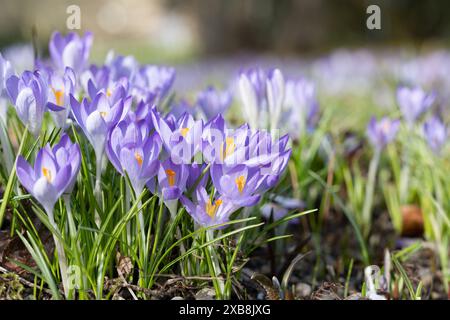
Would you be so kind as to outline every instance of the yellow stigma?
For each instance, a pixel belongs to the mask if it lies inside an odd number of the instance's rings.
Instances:
[[[169,169],[165,170],[168,180],[169,186],[171,187],[175,185],[175,180],[176,174],[173,170]]]
[[[244,176],[242,175],[235,179],[235,181],[236,185],[240,193],[242,193],[244,189],[246,182],[246,180]]]
[[[226,158],[228,156],[234,153],[236,146],[233,137],[227,137],[225,141],[225,148],[222,155],[222,160]],[[222,150],[223,148],[223,142],[222,144]]]
[[[101,114],[100,115],[104,118],[107,116],[107,112],[103,111],[99,113]]]
[[[64,90],[56,90],[53,88],[52,87],[52,91],[54,95],[56,101],[56,105],[61,106],[61,108],[64,104]]]
[[[42,173],[49,183],[51,183],[52,179],[51,171],[45,167],[42,168]]]
[[[111,97],[112,93],[113,92],[109,89],[107,89],[106,94],[106,95],[108,98]]]
[[[218,199],[214,202],[214,204],[211,203],[211,200],[208,200],[208,202],[206,205],[205,210],[206,208],[206,213],[212,218],[214,217],[220,205],[222,204],[222,200]]]
[[[180,128],[181,134],[184,138],[185,136],[186,138],[186,136],[188,133],[190,129],[188,128],[182,128],[181,130]]]
[[[141,155],[137,152],[136,151],[134,155],[135,157],[135,158],[138,163],[139,167],[141,167],[143,163],[143,159]]]

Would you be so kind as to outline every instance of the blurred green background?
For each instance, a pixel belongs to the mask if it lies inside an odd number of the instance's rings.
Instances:
[[[141,62],[176,62],[194,60],[207,56],[222,56],[243,53],[260,53],[281,56],[311,55],[332,50],[337,47],[390,47],[405,46],[417,49],[432,46],[448,46],[450,37],[450,1],[425,1],[397,0],[393,1],[337,0],[146,0],[111,0],[107,1],[77,0],[0,0],[0,48],[19,42],[26,42],[32,40],[32,29],[35,28],[41,54],[45,54],[47,43],[52,31],[58,30],[66,33],[67,6],[75,4],[81,8],[82,31],[89,30],[95,32],[94,61],[102,61],[109,47],[122,54],[134,54]],[[366,7],[375,3],[381,7],[382,30],[372,30],[366,29]]]

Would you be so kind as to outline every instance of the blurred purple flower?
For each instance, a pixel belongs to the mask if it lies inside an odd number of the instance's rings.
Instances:
[[[90,51],[93,40],[93,34],[87,31],[82,38],[77,33],[71,32],[65,36],[58,32],[54,32],[51,37],[49,44],[50,55],[54,64],[60,71],[64,71],[66,67],[70,67],[78,74],[82,72],[87,67]]]
[[[198,105],[208,120],[209,120],[215,117],[219,114],[225,114],[232,102],[232,97],[229,91],[220,91],[211,86],[206,89],[198,94],[197,99],[196,105]]]
[[[175,69],[171,67],[148,65],[142,67],[139,69],[133,82],[133,95],[138,102],[142,100],[149,102],[155,100],[156,103],[160,103],[166,96],[172,86],[175,79]]]
[[[187,101],[185,99],[181,99],[179,102],[171,105],[169,113],[175,117],[176,118],[178,118],[184,114],[187,113],[193,116],[195,116],[196,112],[196,108]]]
[[[432,105],[435,99],[435,93],[428,94],[420,88],[416,87],[416,88],[401,87],[397,89],[397,101],[404,118],[410,125],[424,112]]]
[[[394,139],[399,129],[400,125],[400,120],[392,120],[386,117],[382,118],[381,120],[377,122],[375,117],[372,117],[368,125],[367,130],[367,135],[369,140],[376,149],[381,150],[389,143]]]
[[[423,128],[425,137],[429,146],[435,153],[439,153],[445,144],[447,140],[448,134],[448,130],[445,124],[437,117],[433,115],[429,120],[425,122]]]
[[[317,99],[315,84],[303,78],[296,80],[288,80],[286,83],[286,90],[284,102],[284,115],[283,123],[288,123],[288,130],[292,139],[298,139],[303,129],[304,130],[312,131],[316,123],[319,110],[319,105]]]
[[[25,71],[20,78],[14,75],[7,79],[6,84],[6,88],[11,101],[15,105],[17,113],[24,125],[27,126],[31,133],[36,136],[38,135],[42,125],[43,116],[47,101],[47,83],[39,71],[32,72],[28,71]]]
[[[279,69],[275,69],[270,71],[267,77],[266,83],[267,93],[267,103],[268,107],[269,117],[270,130],[274,130],[279,129],[278,127],[285,95],[285,83],[283,75]]]
[[[53,149],[48,144],[39,151],[33,169],[22,156],[19,156],[17,162],[17,175],[20,182],[30,194],[34,196],[45,209],[47,213],[51,213],[56,202],[62,194],[72,188],[80,167],[81,157],[79,146],[68,141],[68,137],[64,136],[61,142],[55,145]]]
[[[34,70],[36,67],[36,63],[34,55],[34,51],[33,46],[29,43],[22,43],[20,44],[15,44],[4,49],[3,50],[3,55],[5,59],[9,61],[11,65],[13,70],[17,73],[22,73],[28,70]]]
[[[239,89],[243,107],[243,112],[246,120],[249,124],[251,128],[255,129],[261,126],[261,122],[264,122],[263,113],[267,111],[266,92],[266,85],[267,77],[265,73],[262,69],[249,69],[251,70],[243,71],[240,73],[238,81]]]
[[[293,198],[289,198],[281,196],[275,196],[272,202],[268,202],[263,205],[260,210],[263,217],[269,220],[272,215],[274,221],[280,220],[286,216],[290,211],[295,210],[300,210],[305,209],[305,204],[303,201]],[[294,218],[296,219],[289,220],[288,224],[289,223],[293,224],[297,224],[300,218]]]
[[[111,78],[115,81],[122,79],[126,79],[130,82],[133,82],[135,75],[138,70],[139,64],[133,56],[120,56],[122,55],[115,56],[114,52],[110,51],[107,56],[105,64],[111,72]]]
[[[0,118],[5,124],[6,122],[7,108],[7,103],[6,98],[7,100],[6,83],[7,79],[13,75],[13,70],[11,64],[8,60],[4,59],[0,52]]]

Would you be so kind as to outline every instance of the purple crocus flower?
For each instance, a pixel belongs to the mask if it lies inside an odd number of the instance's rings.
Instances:
[[[438,118],[438,117],[434,116],[425,122],[423,128],[425,137],[429,146],[435,153],[439,153],[445,144],[447,140],[448,134],[448,130],[445,124]]]
[[[79,146],[68,141],[68,137],[64,136],[60,142],[52,148],[48,144],[38,152],[33,169],[21,155],[17,160],[17,175],[20,182],[30,194],[34,196],[44,208],[48,214],[52,214],[54,205],[61,195],[72,188],[80,167],[81,157]]]
[[[394,139],[399,129],[400,124],[400,120],[392,120],[386,117],[382,118],[381,120],[377,122],[375,117],[372,117],[368,125],[367,129],[367,133],[369,140],[376,149],[381,150],[389,143]]]
[[[159,134],[163,142],[166,151],[169,155],[174,163],[178,164],[182,163],[186,164],[191,163],[192,159],[201,148],[201,140],[203,128],[203,120],[195,120],[191,115],[186,113],[178,119],[176,123],[172,123],[161,117],[158,111],[154,108],[151,113],[153,124],[156,130]]]
[[[215,188],[221,196],[229,202],[231,202],[240,207],[246,206],[244,207],[254,206],[260,199],[260,195],[255,193],[262,182],[262,177],[259,173],[259,170],[250,168],[244,165],[229,166],[218,164],[213,164],[211,167],[211,177]]]
[[[74,94],[75,92],[76,77],[75,74],[71,68],[67,67],[65,72],[63,76],[54,73],[49,76],[48,99],[47,108],[52,111],[52,116],[56,125],[60,128],[65,129],[67,126],[66,122],[71,110],[70,105],[70,95]]]
[[[76,121],[83,131],[93,147],[96,153],[96,157],[100,159],[103,154],[106,140],[108,132],[112,127],[116,125],[122,116],[124,108],[124,101],[122,100],[117,101],[113,106],[111,106],[106,95],[103,93],[99,93],[91,102],[85,99],[80,103],[72,95],[70,96],[72,112]]]
[[[223,118],[220,114],[205,124],[202,136],[202,150],[203,156],[206,162],[222,163],[230,165],[243,163],[246,159],[247,153],[248,138],[251,132],[247,124],[245,124],[236,129],[231,129],[227,127]]]
[[[196,189],[195,196],[195,201],[193,202],[184,195],[181,196],[180,200],[186,210],[191,216],[197,224],[203,227],[208,227],[228,222],[231,214],[240,208],[231,202],[229,202],[221,197],[215,198],[208,195],[204,187],[200,187]]]
[[[175,77],[175,69],[171,67],[148,65],[140,68],[134,80],[133,96],[139,101],[143,100],[147,102],[152,101],[156,99],[156,102],[161,102],[166,96],[173,84]]]
[[[27,126],[31,133],[37,136],[41,128],[44,113],[47,100],[47,83],[39,71],[32,72],[28,71],[25,71],[20,78],[14,75],[7,79],[6,84],[6,88],[11,101],[15,105],[17,113],[24,125]]]
[[[81,37],[77,34],[73,32],[69,33],[64,37],[60,32],[54,32],[51,37],[49,44],[49,50],[53,62],[59,70],[64,71],[66,67],[70,67],[78,74],[84,70],[87,66],[88,61],[93,39],[93,35],[89,32],[85,33],[83,37]]]
[[[151,133],[151,128],[146,121],[130,121],[128,118],[119,122],[115,128],[110,132],[106,149],[107,156],[117,171],[123,175],[127,173],[135,193],[137,196],[141,193],[146,183],[157,174],[159,167],[159,162],[158,157],[161,150],[161,141],[158,133]]]
[[[397,101],[404,118],[410,125],[424,112],[432,105],[435,100],[435,94],[428,94],[420,88],[417,87],[413,88],[404,87],[400,87],[397,91]]]
[[[185,190],[189,172],[187,165],[181,164],[178,165],[172,162],[173,161],[169,158],[162,162],[161,162],[158,173],[158,180],[159,188],[161,192],[164,201],[177,200]]]
[[[196,105],[198,105],[208,120],[209,120],[215,117],[219,114],[224,114],[229,108],[232,102],[232,97],[229,91],[220,91],[211,86],[205,90],[199,93],[197,97]]]

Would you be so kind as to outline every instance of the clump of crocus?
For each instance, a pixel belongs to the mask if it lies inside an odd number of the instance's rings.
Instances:
[[[448,130],[446,126],[437,116],[434,116],[424,123],[423,129],[426,140],[429,146],[435,153],[439,153],[446,142],[448,137]]]
[[[41,129],[43,117],[47,101],[47,97],[48,91],[47,82],[39,71],[32,72],[28,71],[25,71],[20,78],[14,75],[9,78],[6,83],[6,88],[11,101],[15,107],[18,115],[21,120],[31,133],[37,136]]]
[[[205,90],[200,92],[197,96],[196,106],[198,105],[207,119],[209,120],[215,117],[220,114],[225,114],[232,102],[232,96],[229,91],[220,91],[211,86]]]
[[[403,87],[399,87],[397,90],[397,101],[404,118],[409,125],[410,125],[424,112],[434,103],[435,99],[435,94],[431,93],[427,93],[418,87],[413,88]]]
[[[88,61],[93,40],[93,35],[89,32],[85,33],[83,37],[81,37],[76,33],[72,32],[64,36],[58,32],[54,32],[50,40],[49,47],[50,55],[54,64],[60,72],[64,72],[65,68],[69,67],[79,74],[87,67]]]
[[[69,287],[67,269],[67,264],[64,249],[58,238],[59,236],[59,230],[54,218],[53,210],[56,202],[63,194],[72,188],[80,167],[81,159],[80,147],[76,144],[72,144],[67,136],[63,136],[60,142],[52,148],[48,144],[38,152],[33,169],[21,155],[17,160],[17,176],[20,182],[30,194],[34,196],[38,202],[42,205],[49,219],[51,226],[55,229],[53,233],[59,260],[65,293],[68,294]]]

